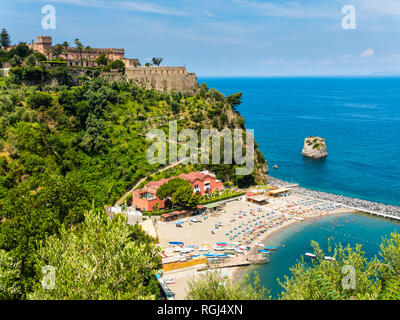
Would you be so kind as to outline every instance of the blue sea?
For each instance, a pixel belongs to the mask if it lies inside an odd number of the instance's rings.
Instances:
[[[243,92],[243,103],[237,108],[245,118],[247,129],[255,129],[255,138],[270,167],[270,175],[283,180],[299,183],[303,187],[389,204],[400,205],[400,167],[398,163],[400,159],[400,78],[390,77],[355,77],[337,78],[311,77],[309,78],[200,78],[199,82],[206,82],[209,88],[215,88],[227,95],[237,92]],[[301,155],[304,139],[309,136],[320,136],[326,139],[329,157],[322,160],[305,159]],[[273,169],[273,165],[278,165],[279,169]]]
[[[278,277],[284,283],[284,276],[291,276],[290,268],[303,257],[310,267],[311,265],[311,259],[303,255],[307,252],[314,252],[310,242],[315,239],[328,256],[328,244],[333,248],[340,243],[344,246],[349,245],[354,248],[356,244],[361,244],[367,258],[371,258],[375,256],[379,256],[380,246],[383,237],[389,237],[392,232],[400,232],[400,224],[396,222],[363,214],[359,214],[349,213],[350,214],[331,215],[322,217],[316,220],[311,223],[307,222],[296,223],[288,227],[281,232],[276,233],[270,238],[265,241],[266,246],[274,246],[278,249],[270,255],[270,262],[266,264],[248,268],[245,273],[252,277],[255,270],[260,277],[261,283],[270,290],[272,297],[276,300],[283,289],[277,281]]]
[[[247,129],[255,129],[255,137],[260,149],[269,163],[270,175],[284,180],[298,183],[304,187],[389,204],[400,205],[400,169],[398,163],[400,159],[400,78],[367,77],[361,78],[200,78],[199,82],[206,82],[210,88],[215,88],[227,95],[237,92],[243,92],[243,102],[238,109],[245,118]],[[391,232],[400,231],[399,223],[362,214],[344,214],[323,217],[310,224],[306,222],[295,224],[275,234],[266,241],[266,245],[275,246],[279,249],[271,255],[270,263],[247,269],[247,273],[256,270],[259,274],[263,285],[270,289],[273,298],[277,298],[282,289],[276,279],[284,280],[284,275],[290,275],[289,269],[307,252],[313,252],[310,244],[312,240],[317,241],[325,251],[328,246],[328,238],[331,245],[341,244],[354,246],[358,243],[362,245],[368,258],[378,254],[382,237],[389,236]],[[311,135],[325,137],[329,154],[326,159],[318,160],[306,159],[301,156],[304,138]],[[279,166],[278,170],[273,169],[274,164]]]

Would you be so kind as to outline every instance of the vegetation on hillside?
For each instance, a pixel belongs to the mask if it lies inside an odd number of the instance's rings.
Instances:
[[[66,229],[63,225],[60,229],[59,236],[52,236],[43,241],[38,251],[36,267],[39,275],[46,266],[53,266],[57,272],[51,280],[51,274],[46,274],[45,287],[40,283],[35,284],[33,293],[29,294],[29,299],[41,299],[105,300],[147,300],[160,298],[158,287],[158,282],[155,277],[160,268],[161,259],[158,254],[160,250],[137,226],[133,227],[127,224],[125,216],[115,216],[111,222],[102,212],[92,210],[85,212],[85,220],[79,228]],[[131,238],[141,236],[136,242]],[[49,289],[46,285],[50,287],[53,283],[54,288]]]
[[[168,121],[178,119],[178,130],[188,127],[198,130],[216,125],[220,130],[225,127],[236,128],[245,126],[237,121],[240,117],[227,102],[224,96],[216,90],[201,89],[197,95],[191,96],[176,92],[164,93],[143,89],[130,82],[109,82],[100,78],[87,81],[80,86],[56,85],[50,87],[35,81],[30,85],[20,85],[10,80],[16,73],[7,78],[1,78],[0,87],[0,248],[5,265],[18,266],[17,272],[9,273],[8,278],[0,280],[13,283],[11,291],[4,294],[11,298],[25,298],[35,289],[42,276],[38,271],[38,245],[50,237],[56,236],[67,237],[59,231],[79,226],[84,220],[84,212],[91,209],[100,210],[106,204],[112,204],[143,177],[148,177],[164,165],[147,163],[146,151],[150,144],[145,137],[145,133],[152,128],[159,128],[168,133]],[[242,186],[254,183],[257,174],[237,178],[234,173],[235,163],[231,165],[194,165],[178,166],[162,174],[175,175],[190,169],[212,169],[219,179]],[[182,189],[172,200],[185,207],[192,207],[199,199],[187,198],[187,191]],[[263,158],[256,158],[258,166],[266,165]],[[229,120],[224,119],[223,114],[229,114]]]

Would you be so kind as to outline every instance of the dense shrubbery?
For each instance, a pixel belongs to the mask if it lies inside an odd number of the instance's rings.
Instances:
[[[0,267],[17,266],[17,272],[9,273],[9,278],[0,278],[0,284],[12,281],[14,285],[9,292],[1,293],[12,298],[25,298],[37,285],[42,275],[37,272],[38,244],[53,235],[58,236],[62,226],[68,229],[82,223],[85,210],[102,209],[104,204],[112,204],[140,179],[156,171],[159,166],[147,163],[145,152],[149,145],[143,134],[153,127],[167,128],[168,120],[179,118],[178,127],[197,126],[190,118],[189,110],[194,108],[205,116],[201,125],[210,126],[212,120],[206,117],[208,110],[223,100],[216,92],[202,96],[188,96],[178,93],[167,94],[140,88],[128,82],[110,82],[100,79],[90,80],[78,87],[58,86],[22,86],[9,83],[13,75],[0,85],[0,251],[0,256],[5,258]],[[233,164],[214,167],[218,177],[224,181],[233,180]],[[186,190],[182,190],[173,201],[189,207],[198,202],[186,198]],[[165,174],[176,175],[189,168],[196,170],[211,166],[189,165],[185,167],[177,167]],[[16,73],[24,77],[25,68],[38,67],[15,67]],[[43,296],[39,291],[36,296]],[[176,111],[172,105],[178,106]]]

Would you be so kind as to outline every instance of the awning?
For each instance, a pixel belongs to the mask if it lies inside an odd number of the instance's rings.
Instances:
[[[269,192],[271,195],[275,195],[287,192],[290,190],[287,188],[277,188],[279,189],[271,190]]]

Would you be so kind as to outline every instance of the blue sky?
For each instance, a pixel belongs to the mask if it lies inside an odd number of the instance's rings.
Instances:
[[[183,65],[200,76],[301,76],[324,75],[400,75],[400,0],[300,0],[296,1],[250,0],[110,0],[1,0],[0,26],[8,29],[14,42],[21,41],[29,42],[38,35],[51,35],[56,43],[67,41],[71,43],[78,37],[83,44],[93,47],[125,47],[127,57],[138,58],[143,63],[155,56],[164,58],[164,65]],[[43,30],[41,26],[42,15],[41,8],[49,3],[56,8],[56,30]],[[353,5],[356,9],[356,30],[344,30],[341,26],[343,15],[341,11],[344,5]]]

